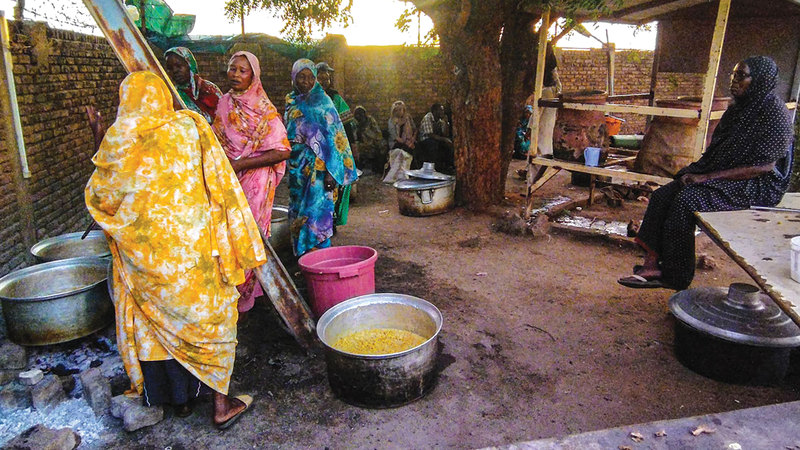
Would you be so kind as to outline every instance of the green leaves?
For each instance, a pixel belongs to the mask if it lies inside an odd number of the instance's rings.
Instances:
[[[353,21],[350,11],[352,6],[352,0],[226,0],[225,7],[225,15],[231,20],[237,20],[246,15],[251,11],[258,9],[263,9],[269,11],[282,20],[285,25],[280,31],[288,40],[299,42],[310,42],[312,33],[317,29],[325,29],[336,23],[347,25]]]

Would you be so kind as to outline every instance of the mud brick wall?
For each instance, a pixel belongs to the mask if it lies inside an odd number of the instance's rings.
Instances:
[[[326,60],[334,69],[334,86],[353,109],[358,105],[364,106],[382,128],[386,128],[392,102],[403,99],[417,123],[429,110],[432,103],[446,103],[450,88],[443,71],[442,59],[436,50],[397,46],[371,47],[346,47],[323,54],[317,60]],[[203,76],[217,84],[225,93],[229,87],[225,72],[228,59],[233,52],[240,49],[252,52],[260,59],[262,86],[279,111],[284,112],[285,97],[292,89],[290,72],[294,59],[280,54],[268,48],[257,45],[237,45],[225,55],[195,52],[198,69]]]
[[[15,83],[28,162],[32,176],[26,182],[33,206],[36,240],[69,232],[84,231],[90,220],[83,201],[83,189],[92,171],[93,142],[83,105],[95,105],[109,124],[114,120],[118,98],[118,86],[126,73],[103,38],[47,28],[41,24],[9,22]],[[0,145],[0,215],[3,219],[0,225],[0,276],[25,265],[24,255],[29,251],[22,243],[17,201],[8,157],[18,154],[3,141]]]

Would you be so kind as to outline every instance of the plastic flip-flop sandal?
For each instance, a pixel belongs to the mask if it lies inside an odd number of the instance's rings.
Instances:
[[[233,425],[236,421],[242,417],[246,411],[248,411],[250,406],[253,402],[253,397],[249,395],[242,395],[234,397],[241,401],[245,404],[245,408],[235,415],[227,420],[221,423],[216,425],[216,428],[222,430],[226,429]]]
[[[617,279],[618,283],[624,286],[632,288],[662,288],[666,287],[660,279],[648,279],[639,275],[634,274],[623,278]]]

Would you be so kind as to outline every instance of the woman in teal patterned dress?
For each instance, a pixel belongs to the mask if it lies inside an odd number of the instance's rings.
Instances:
[[[294,63],[292,70],[294,89],[286,98],[286,109],[285,116],[288,138],[292,145],[291,155],[288,161],[290,198],[289,218],[294,254],[299,256],[311,250],[330,246],[330,238],[333,234],[335,195],[337,187],[351,185],[357,178],[355,164],[346,134],[336,109],[332,102],[316,79],[316,68],[313,62],[307,59],[300,59]]]

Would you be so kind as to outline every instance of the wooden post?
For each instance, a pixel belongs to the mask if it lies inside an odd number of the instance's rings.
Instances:
[[[800,95],[800,53],[798,53],[796,65],[793,76],[792,86],[790,91],[790,95],[789,102],[793,102],[797,103]],[[791,120],[793,124],[796,117],[797,110],[797,106],[791,111]]]
[[[525,217],[528,217],[532,210],[532,187],[536,173],[538,170],[531,162],[538,152],[538,142],[539,128],[540,108],[538,104],[542,94],[545,66],[547,41],[548,35],[548,25],[550,22],[550,10],[548,7],[542,15],[539,35],[537,57],[537,64],[534,87],[533,112],[529,121],[530,137],[530,145],[528,153],[527,174],[527,189],[526,194],[527,204]]]
[[[8,153],[7,156],[12,174],[19,217],[21,236],[26,249],[30,249],[36,242],[36,234],[33,216],[33,204],[25,178],[30,178],[21,125],[16,99],[15,86],[10,49],[10,37],[4,12],[0,10],[0,55],[0,116],[4,125],[0,131],[3,135]],[[27,263],[32,265],[33,261],[32,255],[26,251],[24,256]]]
[[[653,54],[653,61],[651,71],[650,88],[649,92],[650,96],[648,104],[651,107],[655,105],[655,92],[657,85],[657,79],[659,71],[661,44],[661,31],[657,29],[655,48]],[[648,127],[653,118],[652,114],[647,116],[646,124]]]
[[[725,33],[729,15],[731,0],[720,0],[717,17],[712,40],[707,71],[704,78],[704,82],[700,115],[698,125],[695,132],[695,136],[693,148],[694,159],[698,160],[705,148],[705,144],[715,91],[717,75],[723,47]]]
[[[608,36],[608,32],[606,29],[606,43],[604,44],[607,54],[607,66],[608,64],[607,73],[607,87],[608,95],[614,95],[615,91],[614,85],[615,77],[615,44],[611,43]]]
[[[146,0],[140,0],[140,27],[142,35],[142,36],[146,36]]]

